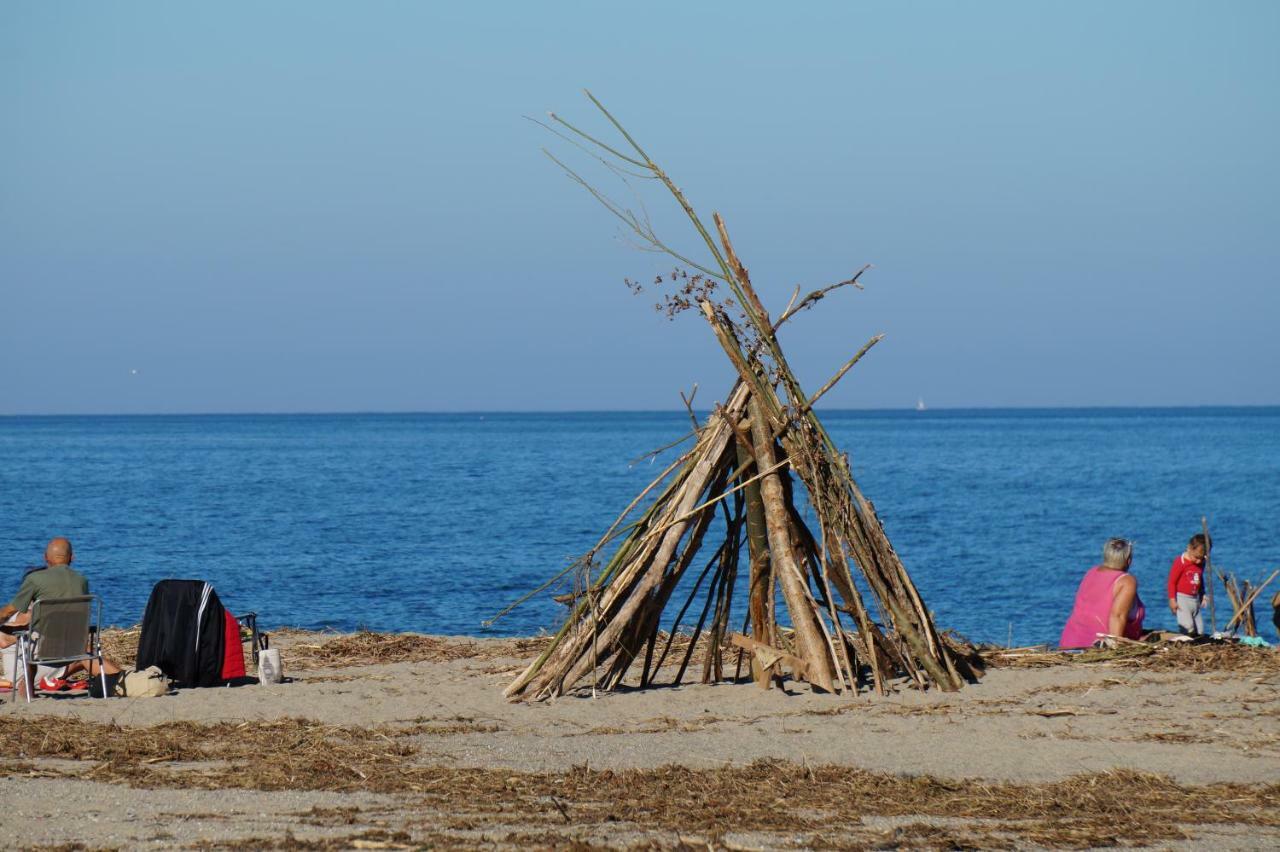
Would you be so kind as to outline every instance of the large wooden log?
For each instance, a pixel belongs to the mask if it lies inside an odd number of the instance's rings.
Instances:
[[[750,484],[744,489],[746,506],[746,526],[749,562],[748,619],[752,637],[769,646],[775,642],[774,625],[770,617],[769,596],[773,588],[772,572],[768,549],[767,532],[759,481]],[[749,424],[737,424],[736,434],[738,463],[744,480],[754,472],[754,452],[749,435]],[[753,655],[749,663],[753,681],[765,688],[771,687],[773,678],[771,674]]]
[[[790,519],[780,473],[774,472],[760,479],[760,489],[768,537],[771,562],[775,567],[795,632],[799,655],[808,665],[806,680],[811,684],[828,692],[835,691],[835,670],[826,629],[817,613],[796,557],[790,530]],[[768,470],[774,467],[773,437],[760,405],[753,397],[747,406],[751,421],[753,447],[758,470]]]

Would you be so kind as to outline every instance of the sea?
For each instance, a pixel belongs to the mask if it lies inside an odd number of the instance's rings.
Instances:
[[[680,448],[645,456],[690,432],[688,413],[680,412],[0,417],[0,597],[8,598],[54,534],[72,538],[76,564],[103,598],[107,624],[139,623],[152,586],[163,578],[207,579],[231,612],[256,611],[263,626],[489,636],[531,635],[556,629],[567,611],[550,597],[564,586],[541,593],[494,622],[493,616],[575,561]],[[1152,628],[1174,628],[1163,588],[1170,564],[1206,520],[1214,540],[1213,565],[1256,583],[1280,567],[1280,407],[1261,408],[823,411],[828,431],[851,459],[854,473],[938,623],[974,640],[1014,646],[1056,642],[1083,572],[1098,562],[1105,539],[1120,535],[1136,542],[1133,568]],[[1269,602],[1279,578],[1258,598],[1257,615],[1263,637],[1276,642]],[[1222,627],[1232,612],[1217,580],[1216,622]]]

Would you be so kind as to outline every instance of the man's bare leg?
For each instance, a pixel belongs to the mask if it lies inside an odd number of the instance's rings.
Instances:
[[[68,676],[81,671],[87,671],[91,677],[98,676],[99,672],[98,664],[96,660],[88,661],[75,661],[67,665],[66,670],[66,675]],[[123,670],[113,660],[104,657],[102,670],[109,676],[117,675]]]

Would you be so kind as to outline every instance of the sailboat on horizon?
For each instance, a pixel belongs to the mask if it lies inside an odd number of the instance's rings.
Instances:
[[[916,412],[922,412],[927,411],[927,408],[922,397],[918,397],[918,399],[915,408]]]

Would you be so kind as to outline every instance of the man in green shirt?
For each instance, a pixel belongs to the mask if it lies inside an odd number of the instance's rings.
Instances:
[[[89,593],[89,583],[85,576],[69,567],[74,555],[71,543],[66,537],[56,537],[49,542],[45,552],[45,568],[32,571],[25,576],[16,595],[10,603],[0,608],[0,623],[9,626],[26,626],[29,622],[31,604],[37,600],[85,595]],[[6,652],[17,640],[7,633],[0,633],[0,652]],[[65,669],[67,674],[85,669],[84,662],[74,662]],[[111,661],[105,661],[105,669],[108,676],[117,674],[120,670]],[[97,667],[94,663],[90,669],[90,675],[97,675]],[[41,667],[43,676],[45,667]]]
[[[70,541],[62,536],[50,541],[45,552],[46,567],[27,574],[12,602],[0,608],[0,622],[7,621],[13,614],[27,611],[34,601],[44,598],[74,597],[89,594],[89,585],[85,576],[69,567],[74,555]]]

